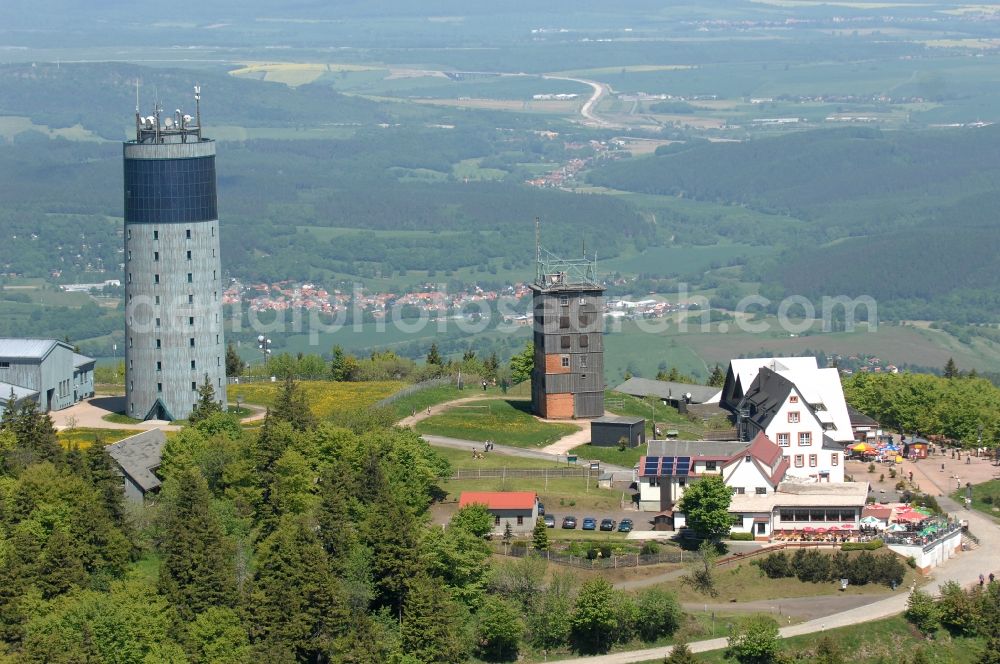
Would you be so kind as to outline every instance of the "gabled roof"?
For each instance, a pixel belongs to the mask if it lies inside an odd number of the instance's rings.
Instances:
[[[661,399],[679,400],[683,399],[685,394],[691,393],[691,404],[707,403],[718,400],[718,396],[721,392],[720,388],[701,385],[667,381],[652,380],[643,378],[634,377],[629,379],[614,389],[614,391],[639,397],[655,396]]]
[[[782,371],[781,375],[790,380],[821,422],[832,426],[832,428],[825,427],[826,435],[837,441],[844,442],[853,440],[853,433],[838,369],[831,368]]]
[[[161,481],[153,472],[161,463],[162,449],[166,441],[165,433],[159,429],[152,429],[124,439],[106,447],[107,451],[127,476],[133,480],[145,493],[160,486]]]
[[[853,407],[850,404],[846,404],[848,415],[852,426],[867,426],[869,427],[878,426],[878,421]]]
[[[38,395],[38,391],[4,382],[0,382],[0,404],[5,406],[11,395],[13,393],[16,403],[19,403],[26,398],[34,397]]]
[[[44,359],[56,346],[62,346],[72,351],[72,347],[64,342],[50,339],[4,338],[0,338],[0,357],[15,359]]]
[[[740,402],[740,407],[748,409],[748,419],[752,422],[761,430],[766,429],[794,389],[794,384],[788,379],[774,371],[767,368],[761,368]]]
[[[499,510],[504,509],[514,509],[533,510],[537,499],[537,494],[533,492],[462,492],[459,502],[460,508],[475,504],[485,505],[489,509]]]
[[[817,365],[814,357],[784,357],[780,358],[747,358],[731,360],[721,396],[724,405],[734,407],[746,393],[762,368],[766,368],[776,372],[795,370],[815,370]]]
[[[96,364],[96,359],[74,352],[73,357],[73,364],[74,368],[80,368],[88,364]]]
[[[745,453],[761,460],[768,468],[773,467],[775,463],[782,455],[781,448],[771,441],[767,437],[763,432],[759,432],[751,442]]]

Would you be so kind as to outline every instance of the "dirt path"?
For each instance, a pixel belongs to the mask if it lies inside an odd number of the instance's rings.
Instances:
[[[465,397],[435,405],[403,418],[397,422],[398,426],[405,427],[411,427],[420,422],[445,411],[457,405],[480,401],[496,400],[506,398],[501,396],[476,396],[474,397]]]

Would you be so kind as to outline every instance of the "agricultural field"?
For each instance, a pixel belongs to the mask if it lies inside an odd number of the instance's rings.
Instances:
[[[407,384],[396,381],[350,382],[316,381],[301,381],[299,384],[312,411],[318,418],[323,419],[369,407],[403,388]],[[260,382],[247,384],[231,385],[227,388],[227,395],[230,401],[236,401],[238,396],[243,403],[268,407],[273,406],[282,386],[280,382]]]
[[[579,429],[574,425],[542,422],[530,414],[530,401],[491,400],[481,404],[458,406],[419,422],[414,429],[419,433],[479,441],[491,440],[497,444],[529,448],[541,448]]]
[[[539,499],[545,504],[547,513],[557,515],[559,519],[567,515],[575,515],[580,519],[588,515],[587,510],[599,513],[610,512],[617,512],[629,504],[630,492],[598,488],[594,479],[590,479],[590,487],[586,477],[575,477],[571,478],[505,478],[466,480],[449,480],[441,482],[441,488],[448,494],[447,501],[457,501],[462,491],[533,491],[539,493]],[[579,538],[582,532],[579,527],[575,530],[566,532],[568,536]],[[608,534],[595,531],[598,535],[607,536]],[[617,533],[611,535],[618,537]]]

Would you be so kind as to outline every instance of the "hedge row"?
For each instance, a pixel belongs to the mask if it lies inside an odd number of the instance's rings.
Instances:
[[[883,541],[878,539],[866,542],[847,542],[841,545],[841,551],[855,551],[859,550],[864,551],[870,551],[877,550],[883,547],[884,545]]]
[[[797,577],[800,581],[817,583],[833,581],[846,578],[854,585],[865,585],[869,583],[880,583],[890,586],[900,585],[905,575],[905,568],[897,556],[891,552],[875,555],[863,550],[858,556],[851,556],[841,550],[832,554],[824,554],[815,549],[798,549],[792,557],[783,552],[773,553],[762,559],[753,561],[768,578],[778,578]]]

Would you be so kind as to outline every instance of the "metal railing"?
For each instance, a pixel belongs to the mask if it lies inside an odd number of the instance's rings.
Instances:
[[[426,380],[406,387],[376,403],[374,407],[386,407],[399,400],[418,392],[434,387],[451,384],[456,381],[453,377],[448,376]]]
[[[569,467],[565,468],[537,469],[478,468],[464,468],[454,469],[450,479],[457,480],[512,478],[541,478],[586,477],[590,475],[589,467]]]
[[[503,547],[497,550],[497,554],[521,558],[531,555],[537,555],[553,563],[583,569],[609,569],[628,568],[668,563],[688,563],[693,562],[700,556],[695,552],[687,552],[680,549],[652,554],[630,553],[605,557],[599,556],[592,558],[585,556],[547,551],[537,551],[524,546],[507,546],[505,551]]]

